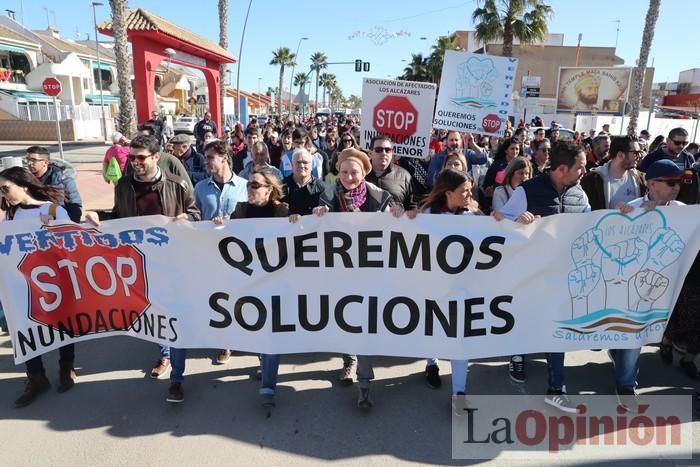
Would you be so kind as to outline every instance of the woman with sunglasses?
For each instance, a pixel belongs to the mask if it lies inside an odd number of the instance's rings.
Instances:
[[[38,219],[45,225],[51,220],[70,221],[67,211],[57,204],[63,196],[63,191],[58,188],[42,184],[31,172],[21,167],[13,167],[0,172],[0,207],[5,213],[5,220]],[[49,389],[51,385],[45,374],[42,357],[38,356],[26,362],[27,378],[23,394],[15,402],[15,407],[24,407],[35,401],[38,397]],[[59,393],[66,392],[74,386],[76,375],[73,365],[74,359],[74,344],[69,344],[59,348]]]
[[[337,147],[332,153],[330,158],[329,169],[324,180],[328,185],[335,185],[338,176],[337,161],[338,156],[344,149],[353,148],[360,150],[359,146],[350,132],[345,132],[338,141]]]
[[[338,155],[337,162],[338,175],[335,185],[329,186],[320,198],[320,206],[313,209],[313,213],[318,216],[322,216],[329,212],[390,212],[396,217],[400,217],[404,210],[397,206],[390,208],[391,195],[386,191],[365,180],[365,176],[373,169],[369,157],[363,152],[354,148],[349,148],[344,150]],[[343,355],[343,366],[340,377],[341,384],[352,384],[352,370],[357,362],[357,375],[360,392],[357,404],[359,408],[366,409],[373,407],[373,403],[369,395],[370,383],[374,376],[371,358],[367,356],[357,356]]]
[[[420,209],[420,213],[431,214],[482,215],[473,196],[473,181],[467,173],[453,168],[445,168],[439,173],[434,186]],[[468,367],[468,360],[451,360],[452,371],[452,402],[454,409],[458,410],[457,406],[464,403],[459,398],[465,395]]]
[[[276,175],[272,171],[264,170],[253,170],[248,179],[247,188],[248,202],[238,202],[230,219],[268,218],[275,217],[287,217],[289,213],[289,206],[281,200],[283,196],[282,184]],[[280,358],[280,354],[260,354],[262,383],[259,393],[263,407],[270,409],[275,406],[275,394]],[[222,218],[214,218],[213,223],[218,224],[224,223]]]

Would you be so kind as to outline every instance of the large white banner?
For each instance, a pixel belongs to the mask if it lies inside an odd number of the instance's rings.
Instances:
[[[700,206],[688,206],[623,214],[612,211],[552,216],[526,226],[479,216],[419,215],[416,220],[396,219],[386,213],[307,216],[295,225],[284,219],[233,220],[220,227],[208,222],[192,223],[156,216],[104,222],[100,231],[75,224],[40,226],[37,221],[16,221],[0,223],[0,297],[6,312],[18,363],[67,343],[105,336],[126,335],[183,348],[230,348],[263,353],[322,352],[445,358],[488,357],[514,354],[596,348],[632,348],[659,341],[686,274],[700,247]]]
[[[511,106],[511,98],[515,81],[518,59],[510,57],[502,57],[447,50],[445,54],[433,126],[437,128],[490,135],[503,136]]]
[[[368,150],[372,138],[379,134],[386,135],[392,138],[394,154],[404,157],[424,158],[429,155],[429,148],[436,88],[434,83],[368,78],[363,79],[362,103],[361,144],[363,149]]]

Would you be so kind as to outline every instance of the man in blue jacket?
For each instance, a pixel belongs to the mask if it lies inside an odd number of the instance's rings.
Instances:
[[[68,162],[62,161],[54,161],[50,160],[50,152],[45,147],[37,146],[32,146],[27,149],[25,158],[28,170],[41,182],[46,185],[58,187],[63,189],[64,193],[63,205],[72,221],[78,223],[81,221],[82,213],[82,201],[77,187],[76,180],[77,172]]]

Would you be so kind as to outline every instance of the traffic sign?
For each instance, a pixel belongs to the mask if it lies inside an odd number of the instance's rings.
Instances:
[[[53,77],[48,77],[43,80],[42,85],[45,94],[49,96],[54,97],[58,96],[62,91],[62,87],[60,82],[57,78]]]
[[[482,123],[482,128],[484,132],[489,133],[496,133],[501,127],[501,121],[497,114],[488,114],[483,118]]]
[[[196,101],[197,104],[206,104],[206,99],[205,95],[198,95]]]
[[[406,97],[400,96],[387,96],[378,103],[374,110],[373,117],[373,125],[375,130],[379,133],[400,137],[398,142],[414,135],[417,129],[418,113],[416,109]]]

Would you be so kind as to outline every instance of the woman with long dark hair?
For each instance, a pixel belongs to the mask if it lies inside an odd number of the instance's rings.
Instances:
[[[470,176],[462,171],[450,168],[446,168],[439,173],[434,186],[420,209],[420,213],[435,214],[481,215],[478,205],[473,196],[473,182]],[[452,386],[452,402],[455,409],[463,402],[459,399],[465,395],[468,369],[468,360],[451,360]],[[437,358],[434,363],[437,365]]]
[[[503,184],[495,188],[493,196],[492,205],[492,210],[500,210],[508,201],[517,187],[524,182],[531,178],[533,169],[528,157],[518,156],[509,162],[505,170]]]
[[[42,223],[47,223],[51,220],[70,221],[67,211],[57,203],[63,198],[63,190],[58,188],[44,185],[30,172],[26,169],[21,167],[13,167],[0,172],[0,207],[5,213],[5,221],[28,219],[40,219]],[[23,393],[15,402],[15,407],[24,407],[35,401],[37,397],[48,390],[51,385],[45,374],[42,358],[38,356],[26,362],[27,379]],[[72,388],[75,383],[76,374],[73,366],[74,358],[74,344],[69,344],[59,349],[59,382],[58,392],[65,392]]]

